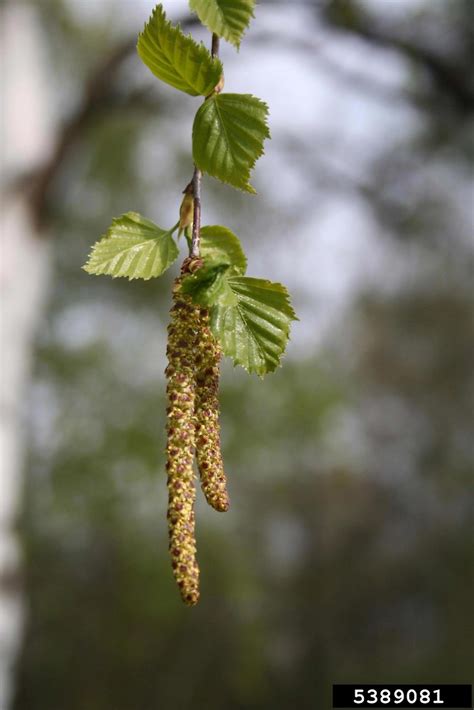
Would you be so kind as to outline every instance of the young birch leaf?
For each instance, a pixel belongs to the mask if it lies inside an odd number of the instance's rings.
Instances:
[[[254,14],[255,0],[190,0],[189,4],[191,9],[196,12],[201,22],[208,27],[210,31],[222,37],[239,48],[242,37],[250,22]]]
[[[202,257],[208,262],[229,264],[229,274],[244,275],[247,267],[247,260],[242,248],[239,240],[235,234],[226,227],[216,225],[203,227],[200,234],[201,240],[200,247]]]
[[[202,267],[194,274],[186,277],[182,283],[182,292],[190,296],[195,303],[207,308],[218,302],[228,305],[236,305],[237,301],[229,289],[225,276],[230,267],[229,263],[210,263]]]
[[[289,335],[291,321],[297,319],[289,300],[289,295],[285,287],[280,284],[264,280],[246,277],[230,277],[225,281],[234,298],[234,303],[229,302],[225,303],[220,299],[211,312],[211,326],[214,334],[221,344],[224,354],[232,358],[235,365],[239,364],[251,373],[255,373],[261,376],[276,369],[285,350]]]
[[[193,96],[206,96],[210,94],[218,83],[223,73],[222,63],[217,58],[213,59],[203,44],[198,44],[189,36],[184,35],[179,26],[173,27],[166,17],[161,4],[156,6],[143,32],[139,35],[137,47],[138,54],[146,66],[161,80],[176,88]]]
[[[263,143],[270,135],[267,123],[268,107],[264,102],[251,95],[220,93],[205,101],[197,112],[193,127],[193,154],[195,165],[210,175],[237,188],[252,193],[257,192],[249,183],[250,173],[257,160],[263,153]]]
[[[127,277],[131,280],[140,278],[145,280],[160,276],[178,257],[179,251],[170,233],[163,230],[137,213],[129,212],[115,219],[103,238],[94,245],[84,270],[90,274],[99,275],[103,274],[115,277]]]

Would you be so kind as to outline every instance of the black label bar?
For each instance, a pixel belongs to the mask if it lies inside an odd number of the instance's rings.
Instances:
[[[398,708],[410,708],[419,710],[421,708],[434,708],[450,710],[460,708],[468,708],[472,710],[472,685],[405,685],[359,684],[345,685],[333,685],[333,708],[385,708],[389,709]]]

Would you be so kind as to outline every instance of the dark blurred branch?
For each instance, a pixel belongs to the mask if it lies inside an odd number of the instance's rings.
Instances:
[[[131,54],[135,45],[134,41],[129,40],[117,46],[99,65],[86,84],[80,104],[77,110],[69,119],[65,121],[60,129],[53,152],[47,162],[33,174],[29,176],[28,182],[30,190],[30,203],[35,221],[39,224],[43,223],[46,216],[46,202],[47,194],[70,149],[81,136],[87,124],[93,115],[108,101],[111,91],[112,79],[123,63]]]
[[[304,180],[307,185],[314,185],[315,190],[333,195],[346,195],[362,199],[367,205],[381,224],[393,233],[405,234],[407,225],[411,220],[420,207],[419,196],[413,201],[407,198],[406,192],[399,200],[395,195],[390,194],[390,181],[380,175],[376,165],[372,171],[368,171],[376,176],[369,180],[366,176],[347,171],[343,166],[335,161],[319,157],[320,151],[316,149],[308,161],[307,147],[304,141],[298,140],[293,135],[286,140],[280,139],[280,143],[285,146],[294,163],[300,166]],[[412,172],[416,169],[412,164],[406,163],[402,169],[402,173]]]
[[[351,194],[364,199],[383,225],[392,229],[411,217],[413,210],[411,205],[391,199],[383,193],[378,185],[370,184],[361,177],[354,177],[335,165],[330,165],[321,161],[317,166],[317,181],[318,187],[328,190],[332,193],[339,192]]]
[[[354,0],[333,0],[327,3],[322,15],[334,26],[339,29],[356,35],[377,46],[395,50],[409,58],[427,71],[438,88],[464,113],[471,113],[474,108],[474,91],[470,78],[470,72],[451,64],[445,59],[428,48],[405,38],[379,23]]]
[[[396,199],[387,192],[379,183],[366,181],[363,177],[351,175],[338,166],[321,160],[316,166],[316,187],[332,194],[341,193],[361,198],[372,212],[378,221],[391,235],[395,235],[398,239],[403,238],[407,239],[412,233],[412,222],[423,208],[423,204],[419,196],[413,201],[409,199]],[[430,237],[432,243],[436,240],[433,232]],[[434,205],[426,205],[428,219],[428,208],[432,209]]]
[[[321,47],[316,40],[299,37],[290,37],[285,34],[263,33],[255,33],[251,39],[261,48],[267,44],[271,44],[275,50],[289,49],[293,52],[301,52],[306,62],[312,59],[317,67],[337,80],[349,85],[350,87],[378,100],[384,102],[388,101],[395,102],[413,101],[416,97],[406,90],[398,87],[388,85],[376,79],[366,76],[359,72],[350,70],[343,67],[322,51]]]
[[[115,78],[122,65],[131,57],[135,49],[136,40],[134,36],[118,44],[99,64],[86,83],[78,108],[61,126],[51,155],[40,168],[16,181],[14,185],[26,188],[34,220],[40,226],[47,220],[47,202],[50,189],[69,154],[71,150],[82,136],[89,122],[98,112],[108,108],[123,107],[149,108],[156,105],[156,102],[148,102],[142,95],[139,101],[134,100],[142,93],[135,90],[118,94]],[[183,29],[197,25],[197,18],[190,17],[181,23]]]
[[[387,46],[396,49],[421,65],[428,71],[439,88],[453,100],[463,112],[470,113],[474,108],[474,93],[468,84],[464,82],[463,72],[456,67],[451,66],[440,57],[428,49],[382,31],[368,27],[358,33],[373,43],[383,46]]]

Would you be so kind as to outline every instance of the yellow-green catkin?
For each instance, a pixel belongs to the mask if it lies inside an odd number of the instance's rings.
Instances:
[[[174,284],[170,324],[168,328],[168,345],[167,349],[168,365],[166,369],[167,383],[167,460],[168,514],[169,546],[173,570],[183,601],[191,606],[197,603],[199,598],[199,570],[196,558],[195,523],[194,502],[196,498],[193,467],[195,448],[195,422],[194,417],[196,384],[195,379],[195,347],[199,329],[200,309],[181,294],[181,277]]]
[[[200,477],[201,487],[208,503],[217,511],[224,512],[228,510],[230,504],[221,451],[219,415],[219,402],[218,398],[221,352],[220,346],[213,336],[209,324],[209,316],[207,310],[201,309],[200,315],[201,325],[196,350],[196,391],[195,414],[196,442],[196,456]]]

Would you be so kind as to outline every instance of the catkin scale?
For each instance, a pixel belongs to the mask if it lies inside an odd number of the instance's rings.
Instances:
[[[195,411],[196,446],[196,456],[200,477],[201,487],[209,505],[219,512],[224,512],[228,510],[230,504],[221,451],[220,435],[218,391],[220,371],[221,349],[211,332],[208,311],[201,308],[199,336],[196,348],[196,388]]]
[[[199,309],[181,294],[181,281],[179,277],[174,284],[170,324],[168,328],[168,344],[167,348],[168,364],[166,369],[167,383],[167,454],[168,519],[169,545],[174,575],[184,602],[191,606],[197,603],[199,596],[199,570],[196,558],[194,501],[195,497],[194,472],[193,467],[195,448],[195,424],[194,417],[196,385],[194,355],[199,323]]]
[[[208,311],[194,304],[190,298],[182,293],[181,286],[183,276],[200,268],[203,260],[187,258],[183,264],[181,275],[175,282],[173,289],[173,303],[168,331],[168,365],[166,369],[167,385],[167,468],[169,546],[173,570],[183,601],[190,606],[195,605],[199,598],[199,570],[196,557],[194,501],[195,495],[193,462],[196,455],[202,489],[207,501],[216,510],[222,512],[229,510],[229,501],[220,445],[219,404],[218,396],[221,350],[210,329]]]

